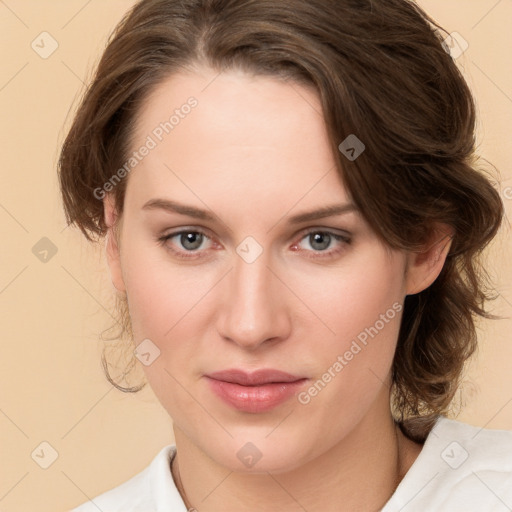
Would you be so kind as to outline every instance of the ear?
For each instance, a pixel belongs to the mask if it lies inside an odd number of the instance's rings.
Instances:
[[[108,193],[103,200],[105,222],[108,228],[106,239],[106,252],[107,262],[109,267],[112,284],[119,292],[126,292],[126,288],[123,280],[120,255],[120,249],[116,240],[114,232],[114,227],[118,218],[113,197]],[[119,228],[121,227],[119,223]]]
[[[424,245],[419,251],[409,252],[407,256],[406,278],[406,295],[412,295],[418,293],[429,287],[435,280],[441,272],[449,252],[454,234],[454,229],[446,224],[436,223],[428,239]]]

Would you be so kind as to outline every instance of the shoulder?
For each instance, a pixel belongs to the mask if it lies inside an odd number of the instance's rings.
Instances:
[[[496,430],[479,427],[446,418],[442,418],[433,429],[432,434],[438,436],[436,446],[443,442],[449,442],[442,454],[443,459],[452,460],[450,465],[454,470],[456,465],[460,467],[467,461],[466,473],[469,469],[474,470],[491,470],[512,473],[512,430]]]
[[[165,504],[172,504],[172,497],[167,494],[175,488],[170,469],[170,462],[175,452],[175,445],[168,445],[160,450],[147,467],[128,480],[73,509],[69,512],[95,512],[102,510],[113,512],[145,512],[156,509],[162,505],[159,501],[165,500]]]
[[[495,430],[479,427],[441,416],[429,434],[419,455],[398,487],[395,493],[382,512],[392,512],[396,510],[420,510],[440,512],[444,511],[461,510],[468,512],[485,510],[489,512],[508,511],[512,505],[512,430]]]

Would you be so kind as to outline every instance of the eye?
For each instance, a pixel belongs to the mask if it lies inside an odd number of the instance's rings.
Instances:
[[[344,251],[347,245],[351,243],[351,237],[347,234],[340,234],[332,231],[315,228],[303,234],[298,243],[296,243],[290,248],[294,251],[303,251],[313,253],[308,257],[313,258],[329,258],[334,257]],[[204,257],[206,250],[203,246],[204,242],[211,239],[204,231],[197,229],[182,229],[182,230],[164,235],[158,238],[158,242],[169,250],[177,257],[183,259],[196,259]],[[302,241],[306,241],[314,250],[304,249]],[[334,248],[328,248],[334,246]]]
[[[299,243],[292,246],[293,251],[300,246],[302,251],[302,242],[305,241],[313,248],[313,252],[306,249],[307,252],[312,252],[311,258],[328,258],[336,256],[345,250],[345,246],[351,243],[351,237],[347,234],[343,235],[332,231],[323,230],[316,228],[308,231],[301,239]],[[334,248],[328,249],[334,245]]]
[[[184,259],[188,258],[193,260],[202,256],[199,250],[202,244],[206,239],[210,239],[207,234],[202,231],[195,229],[188,229],[168,234],[158,238],[159,243],[165,246],[178,257]],[[173,239],[177,239],[175,243],[168,244],[167,242]],[[183,250],[173,248],[176,244],[184,249]]]

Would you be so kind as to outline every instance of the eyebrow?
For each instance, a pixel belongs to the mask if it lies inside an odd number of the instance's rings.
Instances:
[[[146,210],[152,210],[161,209],[172,213],[176,213],[203,220],[215,221],[216,216],[208,211],[190,205],[186,205],[172,200],[160,198],[155,198],[146,202],[141,209]],[[359,212],[359,210],[353,203],[346,203],[344,204],[337,204],[329,205],[310,211],[297,214],[288,218],[288,224],[299,224],[308,221],[316,220],[344,214],[351,212]]]

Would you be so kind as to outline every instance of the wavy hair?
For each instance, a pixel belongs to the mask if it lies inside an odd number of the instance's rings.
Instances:
[[[493,299],[488,275],[479,257],[498,231],[503,217],[503,202],[475,152],[475,103],[469,88],[443,40],[449,34],[411,0],[142,0],[127,13],[111,35],[90,84],[83,95],[60,153],[59,179],[67,223],[77,225],[89,241],[99,241],[107,232],[102,204],[97,192],[128,159],[134,122],[142,102],[165,78],[201,63],[219,72],[235,69],[314,87],[319,94],[328,135],[344,186],[371,227],[385,244],[394,249],[419,250],[438,221],[454,228],[452,244],[444,266],[436,281],[421,293],[407,295],[392,370],[392,411],[405,434],[412,439],[422,440],[437,417],[446,412],[460,384],[465,362],[477,348],[475,317],[498,318],[486,311],[485,301]],[[126,296],[118,296],[115,308],[119,316],[118,331],[110,340],[133,339]],[[107,379],[122,391],[135,392],[145,385],[124,386],[120,384],[136,365],[133,357],[117,379],[110,374],[106,345],[102,358]],[[344,157],[337,147],[352,133],[365,143],[365,152],[353,162]],[[122,214],[126,177],[112,190],[120,219]]]

